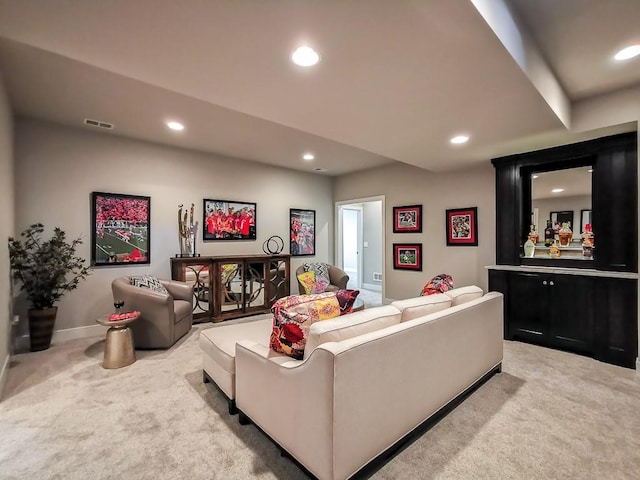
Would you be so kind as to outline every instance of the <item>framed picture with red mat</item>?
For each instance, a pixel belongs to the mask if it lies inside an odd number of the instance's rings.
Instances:
[[[477,221],[477,207],[466,207],[468,208],[447,209],[445,214],[446,220],[446,236],[447,246],[478,246]]]
[[[403,270],[407,270],[422,271],[422,243],[393,243],[393,253],[394,269]]]
[[[409,205],[407,206],[399,206],[393,207],[393,233],[422,233],[422,205]]]

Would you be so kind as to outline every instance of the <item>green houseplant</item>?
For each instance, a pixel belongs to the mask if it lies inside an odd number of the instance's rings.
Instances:
[[[9,238],[10,265],[13,279],[19,282],[20,288],[25,294],[31,308],[28,310],[31,351],[49,349],[58,307],[53,305],[67,292],[76,289],[80,282],[91,273],[83,258],[76,256],[76,249],[83,241],[79,238],[67,242],[66,233],[56,226],[51,237],[47,240],[43,239],[44,225],[36,222],[21,233],[21,239]]]

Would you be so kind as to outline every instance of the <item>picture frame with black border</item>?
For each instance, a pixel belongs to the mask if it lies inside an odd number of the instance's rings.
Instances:
[[[96,267],[104,266],[140,264],[150,264],[150,228],[151,198],[147,196],[100,192],[91,192],[91,265]]]

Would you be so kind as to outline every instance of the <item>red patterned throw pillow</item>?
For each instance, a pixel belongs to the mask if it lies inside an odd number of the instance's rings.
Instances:
[[[341,291],[306,295],[295,295],[282,298],[275,302],[271,309],[273,316],[273,326],[270,341],[270,348],[276,352],[283,353],[295,359],[303,359],[309,328],[313,323],[337,317],[352,311],[353,305],[358,294],[359,290],[339,290]]]
[[[277,352],[282,353],[296,359],[303,359],[308,330],[314,322],[340,316],[340,306],[334,292],[327,293],[304,295],[295,295],[282,298],[275,302],[271,309],[273,316],[273,327],[270,339],[270,348]]]
[[[335,292],[337,298],[340,305],[340,316],[352,312],[353,306],[356,299],[359,294],[359,290],[352,290],[342,289]]]
[[[424,286],[420,296],[424,296],[439,293],[443,293],[454,288],[453,285],[453,280],[451,276],[447,274],[439,274],[434,277]]]

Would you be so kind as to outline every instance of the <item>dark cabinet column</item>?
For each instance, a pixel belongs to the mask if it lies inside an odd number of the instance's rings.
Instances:
[[[638,336],[637,303],[637,280],[625,279],[598,278],[596,282],[597,295],[596,300],[595,317],[599,320],[596,324],[596,358],[606,362],[631,368],[635,368],[635,362],[638,355],[638,347],[637,340]]]
[[[638,247],[637,226],[637,153],[634,149],[603,153],[599,156],[593,180],[592,200],[593,204],[593,226],[596,233],[596,247],[597,251],[595,256],[596,268],[604,270],[623,271],[633,272],[637,271],[637,251]]]

